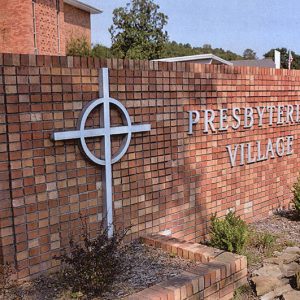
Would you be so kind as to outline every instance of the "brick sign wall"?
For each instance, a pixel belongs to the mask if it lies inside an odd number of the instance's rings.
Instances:
[[[52,142],[49,137],[54,131],[71,130],[75,128],[78,117],[85,104],[98,97],[98,76],[100,67],[108,67],[110,71],[110,89],[112,97],[122,102],[127,109],[133,123],[152,124],[151,132],[137,133],[133,135],[128,151],[120,161],[113,165],[113,199],[115,224],[122,226],[133,226],[127,240],[149,233],[167,231],[175,237],[199,241],[207,234],[207,224],[212,214],[224,215],[230,209],[234,209],[248,221],[266,216],[274,209],[288,204],[291,198],[290,189],[298,174],[300,158],[298,114],[300,75],[298,71],[201,65],[156,63],[140,61],[102,60],[84,58],[10,55],[0,55],[0,107],[1,111],[0,128],[0,224],[1,228],[0,247],[2,260],[16,262],[20,278],[25,278],[56,267],[58,262],[52,259],[63,247],[67,246],[69,238],[81,232],[80,215],[86,222],[91,235],[95,235],[104,214],[102,195],[102,183],[101,168],[88,162],[81,153],[76,141]],[[95,153],[100,153],[100,140],[92,140],[89,145]],[[97,125],[97,112],[87,126]],[[115,124],[120,123],[120,118],[116,112],[112,117]],[[113,151],[117,151],[120,140],[113,140]],[[270,124],[270,109],[274,114]],[[189,135],[189,124],[193,129]]]

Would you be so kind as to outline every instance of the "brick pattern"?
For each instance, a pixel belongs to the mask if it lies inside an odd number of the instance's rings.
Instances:
[[[34,53],[33,31],[32,8],[32,0],[0,0],[0,52],[9,52],[26,54],[30,53]]]
[[[221,299],[233,299],[234,290],[247,282],[247,262],[246,257],[237,255],[201,245],[200,244],[192,243],[170,237],[158,235],[150,235],[142,239],[145,244],[162,249],[170,253],[184,257],[182,258],[203,262],[203,264],[183,272],[178,276],[155,285],[130,296],[126,300],[159,299],[163,300],[172,299],[182,300],[187,299],[191,300],[196,299],[210,299],[214,300]]]
[[[133,225],[128,240],[147,234],[170,230],[173,237],[182,238],[188,241],[198,241],[206,237],[209,220],[212,214],[224,215],[229,208],[234,208],[247,221],[263,218],[279,206],[286,206],[291,199],[290,188],[299,172],[299,125],[268,126],[219,134],[205,134],[200,130],[196,130],[193,136],[188,135],[188,110],[240,106],[251,106],[283,103],[298,104],[300,73],[296,71],[222,66],[123,60],[102,60],[91,58],[36,56],[1,54],[2,86],[0,96],[5,114],[2,128],[3,174],[10,174],[10,186],[7,190],[6,175],[2,176],[3,189],[11,192],[0,196],[5,198],[1,203],[1,240],[3,253],[12,253],[11,249],[16,248],[15,256],[20,278],[36,275],[45,270],[56,268],[58,262],[51,258],[67,245],[68,237],[78,234],[81,229],[80,214],[86,218],[91,235],[95,235],[103,214],[101,170],[84,159],[76,141],[52,143],[49,138],[53,131],[74,129],[83,106],[91,100],[98,98],[98,76],[100,67],[108,67],[110,71],[110,86],[111,96],[121,101],[128,110],[133,123],[150,123],[152,127],[151,133],[134,134],[127,153],[119,162],[113,165],[113,198],[115,223],[125,226]],[[229,140],[231,144],[292,134],[295,138],[293,155],[231,169],[226,146]],[[100,143],[93,143],[95,152],[99,150]],[[113,121],[119,123],[119,117],[114,114]],[[13,256],[5,256],[4,260],[13,259]],[[120,141],[116,140],[114,151]]]
[[[56,0],[35,0],[36,32],[37,52],[41,55],[66,55],[66,46],[71,37],[78,38],[85,36],[90,44],[91,42],[91,22],[89,13],[64,3],[64,1],[60,0],[60,10],[57,18],[57,11]],[[34,41],[33,8],[31,0],[0,0],[0,53],[10,53],[31,54],[35,54]],[[59,23],[59,30],[56,24]]]
[[[80,38],[85,37],[89,44],[91,41],[91,18],[89,13],[67,4],[64,4],[64,25],[66,40],[66,44],[67,46],[69,40],[73,38]]]
[[[36,16],[37,40],[37,47],[39,54],[46,55],[58,53],[56,54],[60,55],[65,54],[65,39],[64,16],[64,4],[63,0],[60,0],[60,7],[59,11],[56,4],[56,0],[36,0],[36,6],[35,10]]]

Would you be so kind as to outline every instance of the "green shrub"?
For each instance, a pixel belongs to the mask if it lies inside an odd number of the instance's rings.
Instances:
[[[105,46],[100,44],[95,44],[97,45],[93,45],[92,51],[92,55],[93,57],[102,58],[111,58],[113,57],[111,51],[111,49]]]
[[[82,241],[76,242],[72,239],[69,242],[70,247],[69,251],[65,251],[62,255],[55,258],[62,261],[65,267],[62,273],[62,281],[71,289],[73,293],[83,293],[89,297],[100,296],[106,291],[107,291],[116,278],[125,268],[124,259],[126,248],[122,245],[122,241],[129,229],[129,228],[122,230],[115,230],[114,236],[112,238],[108,238],[108,231],[102,223],[99,233],[95,239],[91,239],[88,233],[87,227],[83,227]]]
[[[210,236],[210,245],[217,248],[231,252],[240,254],[243,250],[247,241],[249,231],[246,223],[239,217],[235,215],[235,213],[230,211],[223,220],[215,217],[214,215],[211,219]]]
[[[293,197],[293,202],[298,213],[300,216],[300,175],[299,175],[296,182],[294,183],[292,191],[293,193],[294,199]]]
[[[248,244],[252,247],[256,248],[260,251],[263,251],[268,250],[273,248],[275,244],[277,239],[276,236],[273,235],[267,232],[261,232],[254,230],[255,231],[251,231],[249,235],[249,240]]]
[[[70,56],[91,56],[92,54],[92,50],[90,45],[87,40],[85,36],[84,36],[80,38],[72,38],[68,41],[67,48],[67,55]]]
[[[246,284],[239,287],[234,291],[233,300],[241,300],[250,299],[254,299],[254,294],[252,288],[248,285],[250,284]]]
[[[111,50],[107,47],[100,44],[93,45],[93,47],[91,47],[91,46],[87,40],[86,37],[82,36],[84,37],[73,39],[75,38],[71,38],[68,42],[67,47],[67,55],[70,56],[79,56],[88,57],[107,58],[112,58]]]

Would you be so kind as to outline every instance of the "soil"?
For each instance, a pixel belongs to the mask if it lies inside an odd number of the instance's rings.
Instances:
[[[275,243],[268,248],[256,247],[252,245],[247,246],[247,250],[246,254],[249,254],[248,259],[248,272],[250,277],[253,271],[260,268],[264,259],[268,257],[271,257],[274,251],[281,251],[289,246],[300,246],[300,218],[294,209],[286,211],[282,210],[275,213],[275,214],[267,218],[251,224],[250,228],[258,234],[261,233],[268,233],[275,237]],[[247,285],[239,289],[236,293],[234,300],[257,300],[260,298],[255,295],[251,286]]]
[[[266,219],[260,221],[253,224],[253,227],[259,231],[265,231],[278,236],[278,241],[284,242],[285,241],[289,241],[293,243],[298,247],[300,244],[300,217],[295,210],[291,210],[287,211],[282,210],[277,212],[272,216]]]
[[[147,246],[136,241],[131,243],[127,252],[125,261],[128,266],[127,271],[119,277],[108,293],[104,294],[102,298],[93,298],[106,300],[119,299],[144,289],[155,284],[173,277],[199,263],[182,259],[176,256],[173,256],[159,249]],[[265,249],[260,247],[254,246],[247,247],[247,251],[253,259],[249,259],[249,277],[252,271],[260,267],[263,259],[270,256],[275,251],[280,251],[288,246],[300,246],[300,220],[294,211],[280,211],[268,218],[252,224],[249,226],[254,230],[261,233],[269,233],[276,237],[276,241],[271,249]],[[34,281],[15,286],[5,291],[5,294],[0,294],[0,299],[7,300],[17,299],[24,300],[75,299],[85,299],[83,295],[79,294],[74,294],[63,285],[58,274],[54,274],[46,277],[40,277]],[[247,285],[236,291],[235,300],[252,300],[259,299],[254,294],[250,286]]]
[[[176,276],[183,271],[201,263],[199,263],[183,259],[179,257],[171,255],[159,249],[144,245],[137,241],[131,243],[124,259],[128,268],[124,268],[128,271],[123,273],[111,287],[110,291],[105,294],[100,298],[92,298],[106,300],[119,299],[139,291],[163,281]],[[7,300],[17,299],[28,300],[68,299],[86,299],[79,293],[73,293],[63,286],[58,274],[54,274],[46,277],[41,277],[34,281],[17,286],[8,290],[6,294],[0,295],[0,299]]]

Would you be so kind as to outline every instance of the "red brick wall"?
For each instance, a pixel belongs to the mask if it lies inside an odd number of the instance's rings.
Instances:
[[[67,45],[69,40],[73,38],[80,38],[84,37],[87,39],[88,43],[91,43],[91,26],[90,13],[84,11],[72,6],[65,4],[64,7],[64,11],[65,33],[65,37],[66,45]]]
[[[50,139],[51,132],[75,128],[79,114],[86,103],[98,97],[98,76],[100,67],[109,67],[111,96],[121,101],[127,109],[134,123],[150,123],[152,127],[151,133],[134,134],[127,153],[120,161],[113,165],[114,193],[114,219],[117,224],[133,225],[128,240],[149,233],[170,230],[174,237],[198,241],[207,234],[208,221],[213,213],[224,215],[229,208],[233,208],[249,222],[266,216],[275,208],[287,205],[291,198],[290,189],[298,174],[300,160],[299,125],[256,126],[251,129],[204,134],[201,129],[202,123],[196,126],[194,135],[188,135],[188,110],[195,110],[239,107],[275,104],[299,104],[300,87],[300,72],[296,71],[177,63],[173,64],[137,61],[105,60],[86,58],[0,55],[4,65],[0,98],[5,108],[5,114],[1,129],[1,159],[0,182],[4,191],[1,202],[1,230],[2,253],[12,253],[11,249],[16,248],[16,259],[20,279],[55,267],[58,263],[51,258],[63,248],[72,234],[76,236],[81,228],[79,216],[86,217],[91,234],[95,234],[103,215],[101,168],[89,163],[80,152],[76,141],[60,142],[53,143]],[[294,154],[248,165],[231,168],[225,145],[246,142],[262,141],[288,135],[294,135]],[[8,255],[5,260],[14,258]],[[120,121],[114,116],[114,122]],[[8,187],[7,175],[10,179]]]
[[[33,27],[32,12],[32,0],[0,0],[0,53],[21,53],[25,54],[34,53]]]
[[[60,40],[60,53],[59,48],[57,21],[57,15],[56,0],[36,0],[36,16],[37,38],[37,43],[38,53],[42,55],[61,55],[65,54],[65,48],[64,25],[63,0],[60,0],[59,24]]]
[[[37,44],[38,55],[65,55],[66,51],[66,44],[71,37],[78,38],[85,36],[90,44],[91,42],[91,31],[90,14],[79,9],[66,4],[64,6],[64,1],[60,0],[59,26],[60,30],[60,52],[58,45],[57,15],[56,4],[56,0],[36,0],[35,8],[36,20]],[[34,54],[34,34],[32,0],[0,0],[0,53],[7,53]]]
[[[14,261],[15,250],[14,245],[14,231],[12,213],[11,185],[10,170],[10,157],[8,145],[9,144],[8,137],[7,115],[5,94],[5,82],[3,74],[3,57],[0,56],[0,212],[0,265],[4,261]]]

